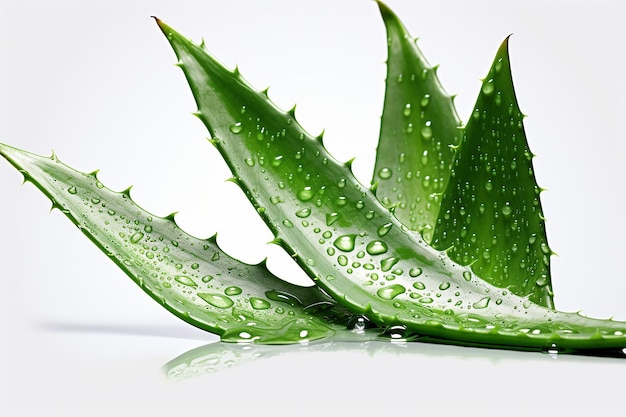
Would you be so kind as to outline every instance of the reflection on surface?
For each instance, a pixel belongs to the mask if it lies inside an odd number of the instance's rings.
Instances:
[[[486,359],[493,362],[502,360],[521,361],[531,360],[540,361],[561,361],[582,362],[591,360],[598,361],[613,361],[617,358],[626,358],[626,353],[621,350],[614,350],[579,352],[575,354],[561,354],[548,350],[544,352],[524,352],[511,350],[489,349],[482,347],[454,346],[440,340],[412,336],[401,338],[393,338],[377,329],[372,329],[360,334],[362,341],[325,340],[307,344],[273,345],[238,344],[216,342],[207,344],[187,351],[163,365],[163,370],[169,379],[180,380],[221,371],[260,360],[288,354],[296,354],[304,352],[366,352],[369,356],[380,355],[412,355],[415,360],[448,357],[457,359],[470,358]]]

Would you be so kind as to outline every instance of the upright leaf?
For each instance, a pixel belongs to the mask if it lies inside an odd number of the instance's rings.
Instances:
[[[201,46],[197,46],[162,22],[156,20],[175,52],[198,105],[198,115],[210,132],[213,143],[229,165],[236,181],[275,235],[277,241],[319,285],[338,302],[358,314],[364,314],[380,325],[404,326],[419,334],[456,343],[532,350],[556,349],[620,348],[626,345],[626,323],[586,318],[576,314],[556,312],[488,283],[472,274],[469,269],[450,260],[446,253],[433,249],[416,233],[411,233],[365,188],[355,179],[348,164],[340,164],[330,156],[319,138],[311,137],[297,122],[293,113],[278,110],[265,93],[253,90],[238,72],[225,69]]]
[[[443,196],[442,207],[435,230],[433,244],[440,249],[446,249],[451,258],[464,265],[471,265],[473,271],[498,287],[507,287],[515,294],[528,297],[536,303],[553,308],[550,272],[550,257],[552,253],[547,242],[544,219],[539,197],[540,191],[535,179],[532,161],[523,126],[523,116],[518,106],[512,82],[507,39],[500,47],[490,71],[484,80],[473,112],[464,130],[463,139],[455,160],[450,183]]]
[[[237,261],[220,250],[214,236],[208,239],[198,239],[187,234],[178,228],[172,216],[161,218],[148,213],[133,202],[128,190],[121,193],[111,191],[100,183],[95,173],[85,174],[77,171],[60,162],[56,157],[46,158],[0,144],[0,153],[51,200],[54,207],[59,209],[94,243],[149,295],[171,312],[188,323],[221,336],[223,341],[281,344],[308,341],[327,337],[345,329],[349,314],[316,287],[302,287],[288,283],[272,275],[263,264],[250,265]]]
[[[413,39],[395,14],[383,3],[377,2],[386,27],[388,48],[386,90],[373,178],[378,198],[387,206],[394,205],[394,215],[412,230],[421,231],[425,239],[430,242],[440,206],[440,196],[447,184],[455,152],[453,147],[459,143],[461,122],[455,110],[452,98],[443,90],[436,73],[436,67],[430,66]]]

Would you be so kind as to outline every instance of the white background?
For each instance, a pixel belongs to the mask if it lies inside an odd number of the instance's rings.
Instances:
[[[0,142],[48,156],[53,148],[63,161],[86,172],[100,169],[101,182],[118,191],[134,183],[133,199],[158,216],[178,211],[177,220],[187,232],[205,238],[218,231],[221,247],[246,262],[258,262],[268,255],[270,268],[288,280],[307,282],[281,249],[264,244],[272,238],[235,186],[224,183],[229,171],[206,139],[207,132],[191,113],[196,107],[172,51],[150,16],[155,15],[197,42],[204,36],[208,49],[230,68],[237,64],[245,77],[260,90],[271,84],[270,97],[285,110],[298,103],[297,117],[312,134],[326,129],[326,146],[340,161],[356,157],[355,171],[363,183],[369,183],[384,89],[385,31],[375,3],[367,0],[267,1],[56,1],[2,0],[0,7]],[[142,292],[57,211],[48,214],[50,203],[31,185],[21,186],[21,174],[0,160],[0,335],[0,415],[241,415],[390,415],[394,412],[429,415],[585,415],[623,415],[624,361],[415,344],[397,348],[370,346],[366,351],[342,346],[323,352],[287,350],[284,354],[178,382],[165,379],[161,366],[183,352],[217,340],[170,315]],[[447,91],[455,95],[460,118],[466,120],[498,45],[511,32],[511,61],[520,107],[528,116],[525,123],[540,186],[549,189],[541,195],[551,247],[560,255],[553,258],[553,279],[558,309],[626,320],[624,183],[626,147],[623,125],[626,111],[626,7],[622,1],[389,1],[432,64],[440,64],[439,75]]]

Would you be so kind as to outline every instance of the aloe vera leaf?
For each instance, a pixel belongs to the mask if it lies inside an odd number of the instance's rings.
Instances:
[[[525,135],[522,116],[515,94],[511,73],[507,38],[500,47],[482,87],[470,118],[463,131],[463,137],[455,160],[450,182],[443,195],[442,206],[434,233],[433,246],[446,250],[451,259],[464,265],[470,265],[473,271],[496,286],[505,287],[517,295],[526,296],[535,303],[553,308],[553,296],[550,273],[550,257],[552,253],[547,241],[544,217],[540,201],[540,190],[535,179],[531,154]]]
[[[196,45],[157,18],[157,23],[173,48],[198,106],[197,115],[210,131],[211,141],[227,162],[237,183],[276,237],[275,242],[283,247],[315,282],[338,302],[357,314],[364,314],[381,326],[404,326],[415,333],[452,343],[530,350],[620,348],[626,346],[626,323],[588,318],[574,313],[559,312],[543,307],[476,277],[468,267],[457,264],[442,251],[438,251],[426,244],[419,234],[408,231],[377,199],[374,194],[355,179],[348,163],[339,163],[325,150],[320,137],[312,137],[297,122],[293,111],[286,112],[277,108],[264,93],[252,89],[237,70],[231,71],[225,68],[208,53],[203,45]]]
[[[441,204],[440,197],[447,185],[455,152],[454,146],[459,143],[461,122],[456,112],[452,97],[445,92],[436,73],[436,68],[430,65],[407,30],[395,14],[383,3],[377,2],[386,27],[388,50],[386,86],[384,104],[372,183],[376,185],[376,195],[388,207],[393,205],[395,216],[412,230],[421,232],[426,241],[430,242]]]
[[[215,236],[208,239],[199,239],[187,234],[177,226],[173,215],[163,218],[152,215],[132,201],[129,191],[114,192],[104,187],[98,179],[96,173],[85,174],[75,170],[59,161],[55,155],[49,158],[35,155],[0,143],[0,154],[4,157],[51,200],[54,208],[58,208],[144,291],[176,316],[197,327],[221,336],[221,341],[281,344],[308,341],[329,337],[342,330],[349,340],[353,332],[345,331],[349,313],[316,287],[303,287],[283,281],[267,270],[264,263],[248,265],[230,257],[218,247]]]

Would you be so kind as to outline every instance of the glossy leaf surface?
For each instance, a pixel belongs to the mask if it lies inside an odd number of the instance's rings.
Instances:
[[[175,52],[198,105],[198,115],[208,128],[214,144],[225,159],[233,173],[235,180],[276,236],[276,242],[284,247],[317,284],[352,312],[366,315],[379,325],[401,325],[419,334],[456,343],[484,345],[532,350],[551,349],[617,348],[626,344],[626,323],[586,318],[577,314],[556,312],[488,283],[449,258],[445,252],[434,250],[418,234],[409,232],[351,173],[350,165],[337,162],[325,149],[320,138],[311,137],[298,123],[293,112],[282,111],[270,102],[266,94],[252,89],[238,72],[225,69],[200,46],[194,44],[162,22],[156,20]]]
[[[176,225],[173,216],[162,218],[150,214],[132,201],[129,190],[120,193],[109,190],[100,183],[95,173],[87,174],[76,171],[61,162],[54,156],[48,158],[35,155],[1,144],[0,153],[51,200],[54,208],[58,208],[144,291],[168,310],[188,323],[221,336],[222,341],[268,343],[278,344],[309,341],[334,335],[336,331],[344,331],[350,315],[316,287],[303,287],[288,283],[271,274],[263,264],[248,265],[231,258],[218,247],[215,236],[208,239],[199,239],[187,234]]]
[[[506,287],[515,294],[529,297],[533,302],[549,307],[553,307],[550,267],[551,250],[547,241],[544,218],[539,197],[540,191],[535,179],[531,153],[524,133],[523,116],[518,105],[512,81],[507,39],[500,47],[490,71],[484,80],[471,117],[463,131],[463,138],[455,160],[450,183],[443,194],[441,211],[435,228],[433,245],[442,250],[446,249],[452,259],[464,265],[471,265],[472,270],[484,279],[500,287]]]
[[[382,3],[378,3],[386,27],[388,48],[386,90],[373,178],[378,198],[388,207],[393,205],[395,216],[412,230],[421,232],[427,242],[431,241],[441,202],[441,195],[447,185],[455,152],[454,146],[459,143],[461,122],[457,114],[451,97],[444,90],[436,74],[436,68],[429,64],[404,26],[393,12]]]

